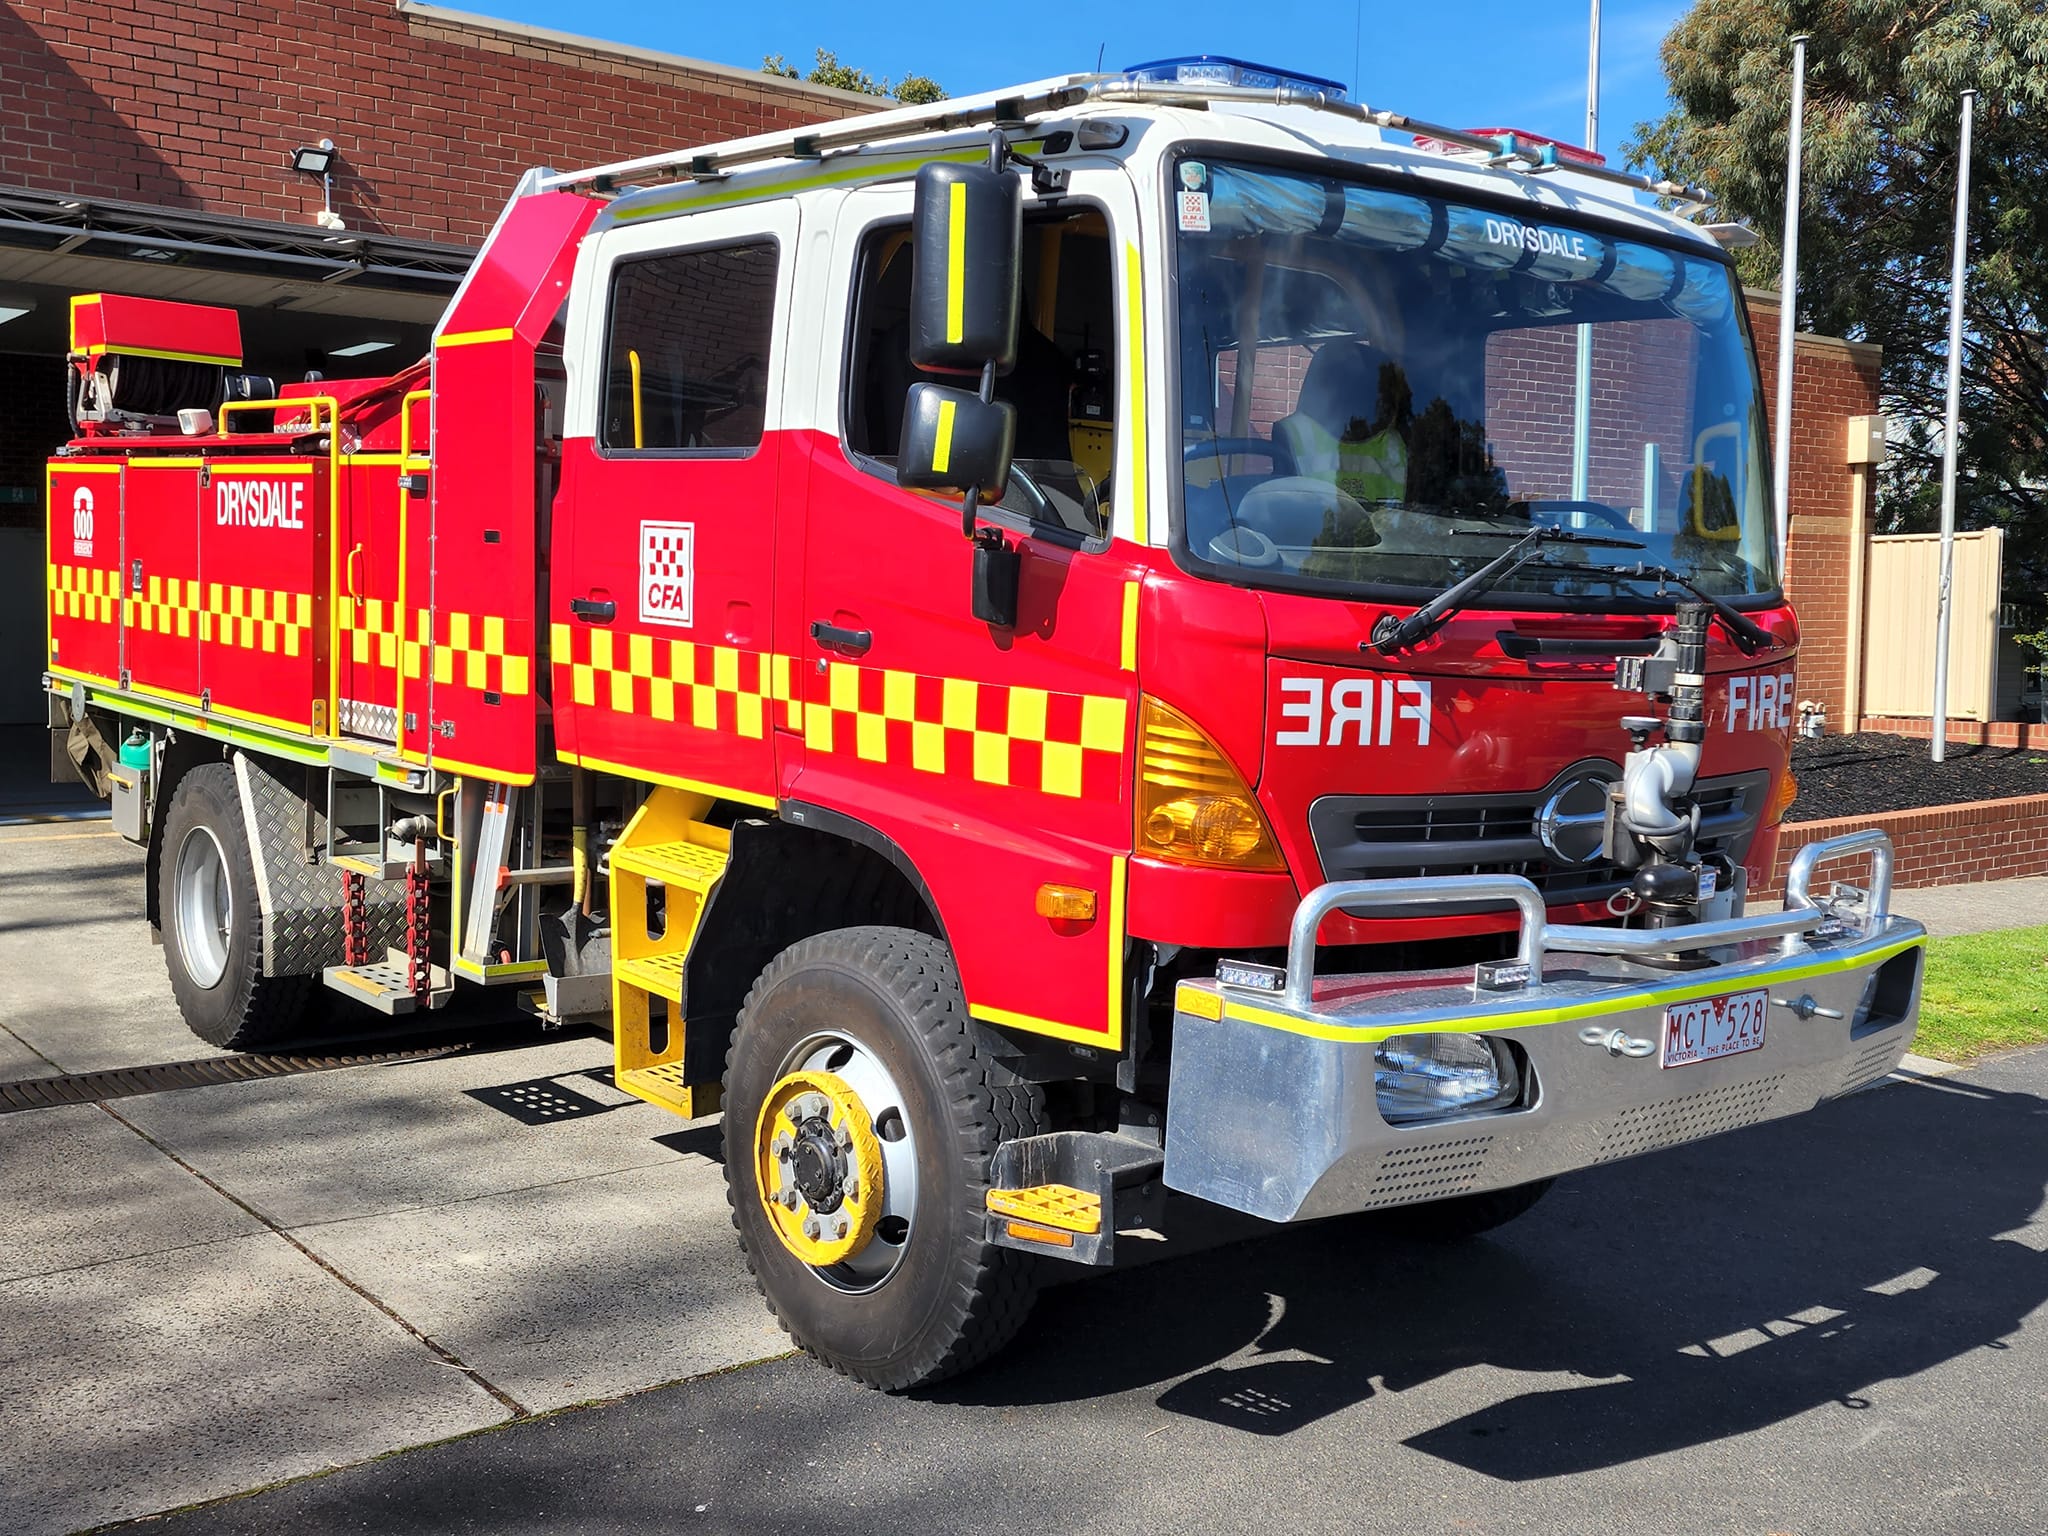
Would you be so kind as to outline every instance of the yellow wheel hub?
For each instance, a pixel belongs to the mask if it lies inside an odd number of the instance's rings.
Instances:
[[[817,1070],[786,1074],[773,1085],[757,1117],[754,1144],[757,1189],[774,1231],[785,1247],[805,1264],[822,1268],[840,1263],[861,1251],[871,1239],[884,1204],[883,1152],[868,1112],[850,1085],[837,1075]]]

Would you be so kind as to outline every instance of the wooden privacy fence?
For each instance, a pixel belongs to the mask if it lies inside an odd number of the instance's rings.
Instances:
[[[1938,534],[1875,536],[1870,543],[1862,712],[1867,716],[1931,716],[1933,703],[1940,551]],[[1992,720],[2002,568],[2002,529],[1956,534],[1954,543],[1947,708],[1949,719]]]

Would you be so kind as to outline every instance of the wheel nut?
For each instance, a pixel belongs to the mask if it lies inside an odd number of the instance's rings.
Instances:
[[[844,1182],[842,1187],[845,1198],[850,1201],[858,1201],[860,1197],[860,1186],[857,1177],[849,1176]]]
[[[813,1218],[806,1221],[804,1229],[806,1237],[814,1241],[820,1238],[821,1232],[821,1224]]]
[[[846,1237],[849,1230],[849,1224],[842,1219],[836,1226],[834,1235],[836,1239],[842,1240]]]

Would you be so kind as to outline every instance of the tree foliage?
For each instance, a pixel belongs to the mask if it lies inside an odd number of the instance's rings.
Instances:
[[[1912,0],[1699,0],[1665,40],[1662,57],[1675,109],[1659,122],[1638,125],[1630,156],[1715,191],[1719,217],[1753,220],[1764,241],[1740,257],[1744,277],[1761,287],[1777,287],[1789,130],[1791,35],[1809,32],[1798,317],[1805,328],[1880,343],[1885,410],[1900,424],[1880,486],[1880,524],[1890,532],[1932,527],[1938,512],[1947,351],[1946,340],[1961,90],[1976,89],[1958,504],[1961,526],[2007,528],[2007,592],[2037,598],[2048,585],[2048,360],[2043,333],[2048,286],[2048,12],[2037,0],[1982,0],[1968,6]]]
[[[767,55],[763,62],[763,71],[768,74],[873,96],[890,97],[906,105],[926,104],[944,100],[947,92],[936,81],[927,76],[912,74],[893,84],[887,76],[877,79],[863,70],[840,63],[834,51],[818,48],[814,67],[806,74],[787,63],[781,54]]]

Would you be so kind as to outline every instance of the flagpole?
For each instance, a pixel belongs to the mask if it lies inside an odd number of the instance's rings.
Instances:
[[[1931,728],[1931,761],[1941,763],[1945,758],[1956,488],[1958,464],[1960,397],[1964,333],[1964,310],[1969,189],[1975,90],[1961,92],[1959,157],[1950,290],[1945,436],[1941,500],[1940,551],[1934,691]]]
[[[1571,496],[1576,502],[1589,499],[1592,380],[1592,327],[1586,323],[1576,326],[1575,401]],[[1591,0],[1586,117],[1584,148],[1597,153],[1600,73],[1600,0]],[[1648,505],[1653,493],[1646,488],[1643,504]]]

